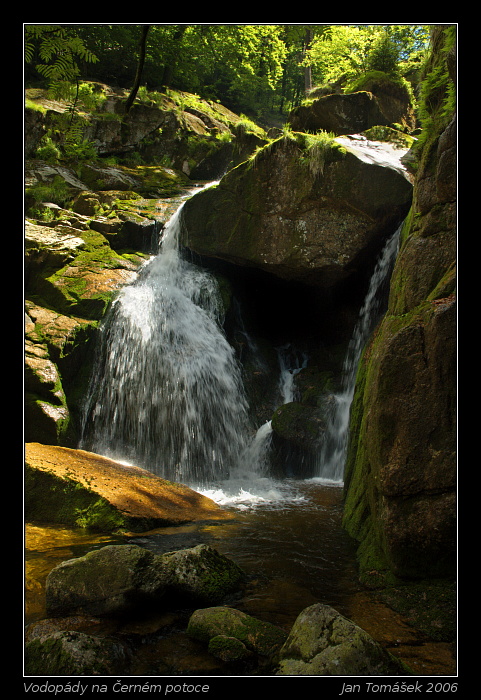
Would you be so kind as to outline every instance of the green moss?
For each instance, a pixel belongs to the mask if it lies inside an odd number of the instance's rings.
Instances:
[[[260,620],[235,609],[221,606],[197,611],[190,618],[186,634],[193,638],[206,643],[220,635],[234,638],[240,641],[250,650],[265,656],[269,656],[280,648],[285,641],[287,636],[283,630],[269,623]]]
[[[456,637],[457,599],[457,587],[455,581],[442,579],[434,580],[430,579],[417,582],[399,582],[389,586],[378,594],[381,600],[406,618],[407,622],[433,640],[443,642],[454,642]]]
[[[65,651],[61,638],[49,638],[47,639],[36,639],[28,643],[26,647],[25,664],[27,674],[34,676],[42,676],[51,674],[58,675],[69,675],[76,672],[77,668],[72,663],[72,658],[70,654]]]
[[[415,139],[399,130],[386,126],[375,126],[370,129],[362,133],[367,138],[373,140],[391,143],[400,148],[410,148],[415,143]]]
[[[69,478],[62,478],[52,473],[46,472],[41,472],[26,465],[25,476],[25,512],[28,520],[32,522],[55,522],[93,530],[109,532],[126,528],[129,524],[127,518],[104,499],[88,488]]]
[[[376,90],[381,90],[386,94],[390,94],[401,99],[408,99],[413,106],[415,104],[415,100],[412,87],[406,79],[399,75],[376,70],[372,70],[364,73],[355,79],[345,87],[344,91],[346,94],[355,92],[366,91],[376,94]]]

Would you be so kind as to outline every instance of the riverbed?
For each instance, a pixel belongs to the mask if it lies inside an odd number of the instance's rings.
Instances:
[[[416,675],[454,675],[456,668],[453,644],[432,641],[408,624],[404,618],[379,601],[375,593],[364,588],[358,581],[354,543],[341,527],[342,509],[342,486],[335,484],[324,484],[315,480],[272,482],[266,480],[261,491],[240,493],[236,499],[228,499],[222,491],[214,494],[231,513],[232,518],[225,521],[191,523],[183,526],[161,528],[138,535],[94,535],[85,531],[46,524],[27,524],[26,529],[26,624],[45,618],[44,585],[49,571],[64,560],[84,555],[87,551],[111,544],[136,543],[158,554],[207,542],[232,559],[247,573],[248,582],[241,596],[228,603],[247,613],[277,625],[288,631],[301,611],[317,601],[330,605],[364,629],[392,653],[407,663]],[[142,637],[135,665],[137,675],[218,675],[224,673],[216,661],[184,635],[185,614],[163,613],[155,615],[124,632]]]

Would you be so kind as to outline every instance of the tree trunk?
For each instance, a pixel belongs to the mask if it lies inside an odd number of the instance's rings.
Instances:
[[[136,74],[133,87],[125,105],[125,113],[128,113],[136,97],[140,84],[145,58],[147,36],[151,25],[144,25],[142,28],[142,32],[139,51],[139,57]]]
[[[310,65],[306,65],[304,72],[305,86],[304,84],[305,91],[305,95],[308,96],[312,88],[312,70]],[[305,38],[304,56],[306,59],[308,50],[312,42],[314,33],[312,29],[307,28]]]

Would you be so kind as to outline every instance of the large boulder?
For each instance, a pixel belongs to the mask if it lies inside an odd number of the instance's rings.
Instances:
[[[361,76],[346,94],[333,93],[321,96],[306,105],[302,105],[294,109],[289,116],[289,122],[293,130],[315,132],[322,130],[339,135],[360,133],[376,126],[402,125],[402,127],[411,131],[415,128],[416,122],[413,101],[406,80],[393,78],[379,71],[371,71]]]
[[[388,675],[405,675],[408,671],[404,666],[387,652],[363,630],[329,606],[317,603],[307,608],[300,613],[290,632],[287,640],[280,651],[277,675],[371,676]]]
[[[46,583],[46,608],[49,616],[65,616],[77,614],[83,614],[99,616],[117,616],[127,615],[148,605],[158,604],[165,594],[166,590],[167,577],[158,557],[149,551],[136,545],[109,545],[98,550],[94,550],[82,557],[66,560],[53,569],[48,575]]]
[[[152,608],[173,609],[177,604],[183,605],[218,602],[238,587],[243,577],[243,572],[235,563],[207,545],[198,545],[192,549],[157,555],[138,545],[109,545],[98,550],[93,550],[83,557],[64,561],[49,573],[46,583],[46,607],[49,616],[92,615],[99,617],[126,618]]]
[[[31,522],[49,521],[104,531],[123,529],[142,531],[166,525],[173,525],[203,519],[220,519],[226,517],[226,513],[210,499],[184,485],[167,481],[143,469],[136,467],[123,465],[101,456],[81,450],[31,443],[25,447],[26,474],[25,495],[25,510],[27,519]]]
[[[227,173],[217,187],[206,189],[185,203],[183,210],[183,243],[198,254],[264,270],[286,280],[294,280],[329,288],[346,279],[372,256],[383,240],[405,217],[411,202],[412,186],[404,176],[392,169],[366,162],[341,147],[335,141],[310,146],[305,134],[280,138],[259,152],[257,156]]]
[[[375,97],[372,93],[364,91],[348,94],[330,94],[314,100],[310,105],[297,107],[289,116],[289,122],[292,128],[296,131],[316,132],[322,130],[338,135],[359,133],[377,125],[387,125],[391,123],[383,114]]]

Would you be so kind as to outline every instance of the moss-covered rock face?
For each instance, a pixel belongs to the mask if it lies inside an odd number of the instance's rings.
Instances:
[[[199,254],[261,269],[282,278],[331,288],[357,270],[364,260],[408,213],[413,187],[401,174],[391,169],[364,162],[331,139],[293,134],[279,139],[263,149],[251,160],[230,171],[216,187],[206,190],[186,203],[183,210],[184,232],[183,240],[188,247]]]
[[[127,115],[124,108],[128,92],[97,83],[84,83],[77,104],[77,118],[82,124],[85,143],[76,145],[81,153],[87,142],[91,155],[103,157],[114,157],[122,161],[124,165],[140,163],[157,169],[157,164],[162,163],[180,174],[197,179],[210,179],[225,171],[231,162],[239,162],[258,145],[267,142],[263,130],[215,102],[206,101],[193,94],[171,91],[167,94],[155,92],[139,95]],[[26,157],[59,157],[63,146],[62,133],[68,131],[68,99],[51,99],[46,90],[32,89],[26,91]],[[108,181],[112,173],[103,172],[98,175],[96,166],[87,166],[90,173],[85,175],[94,189],[100,189],[98,180]],[[132,173],[124,171],[120,189],[130,188]],[[140,188],[155,193],[158,183],[149,188],[140,178]],[[83,95],[89,93],[88,87],[96,94],[96,99],[84,100]],[[252,138],[242,138],[246,132]]]
[[[454,166],[456,147],[455,115],[451,121],[432,119],[429,136],[420,151],[411,212],[402,235],[402,244],[392,276],[388,311],[365,353],[359,371],[356,392],[351,412],[351,435],[345,478],[346,498],[344,522],[347,529],[360,543],[359,556],[363,578],[374,585],[394,577],[420,578],[450,576],[455,574],[456,518],[455,490],[456,482],[456,309],[455,286],[456,254],[456,170]],[[442,43],[450,38],[450,29],[436,28],[433,43],[438,53],[431,59],[439,68],[447,60]],[[434,113],[444,110],[445,92],[436,90],[427,103]],[[433,122],[439,126],[436,136],[433,131]]]

